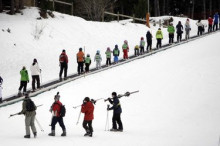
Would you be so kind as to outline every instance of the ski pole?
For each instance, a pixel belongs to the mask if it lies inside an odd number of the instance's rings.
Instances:
[[[77,106],[72,107],[75,109],[81,106],[82,105],[79,105]]]
[[[78,118],[76,125],[79,123],[81,112],[81,110],[80,110]]]
[[[15,113],[17,114],[11,114],[9,117],[9,118],[15,116],[15,115],[19,115],[19,113]]]
[[[107,126],[109,131],[109,117],[108,119],[109,116],[108,115],[109,111],[108,110],[110,106],[111,105],[107,105],[107,115],[106,120],[105,131],[107,131],[106,128],[107,130]]]
[[[38,125],[42,132],[44,132],[44,131],[41,125],[35,116],[35,119]]]

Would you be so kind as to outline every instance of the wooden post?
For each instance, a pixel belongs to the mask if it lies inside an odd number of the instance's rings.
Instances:
[[[71,11],[71,15],[73,15],[73,3],[72,1]]]
[[[117,20],[119,23],[119,19],[120,15],[119,17],[119,12],[117,12]]]
[[[150,24],[149,21],[150,13],[147,13],[146,16],[146,26],[150,28]]]

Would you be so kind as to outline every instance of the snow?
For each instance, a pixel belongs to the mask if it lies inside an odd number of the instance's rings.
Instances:
[[[85,47],[85,52],[90,54],[93,60],[96,50],[100,50],[103,58],[102,64],[105,64],[105,51],[109,46],[112,50],[117,43],[120,49],[125,39],[128,40],[130,48],[129,55],[134,54],[133,49],[135,45],[139,45],[140,38],[143,36],[145,38],[147,30],[149,30],[145,25],[139,24],[134,24],[127,21],[105,23],[99,22],[85,21],[84,19],[54,12],[56,18],[50,18],[41,20],[37,20],[39,14],[36,8],[28,8],[23,11],[23,15],[19,14],[14,15],[0,14],[0,38],[1,49],[0,58],[2,58],[0,64],[1,69],[0,74],[3,77],[4,81],[3,99],[10,95],[17,93],[20,82],[20,76],[19,72],[23,66],[26,66],[30,75],[30,67],[34,58],[36,58],[42,70],[42,81],[45,83],[58,78],[59,70],[59,63],[58,58],[62,50],[65,49],[69,58],[68,74],[77,73],[76,53],[78,52],[79,47]],[[158,26],[154,27],[152,26],[150,30],[153,35],[153,47],[156,46],[155,36]],[[197,31],[197,28],[194,20],[191,20],[192,30],[191,35],[195,35]],[[168,43],[168,34],[166,28],[163,28],[164,37],[163,44]],[[174,27],[180,19],[184,25],[186,18],[182,18],[174,17]],[[29,83],[27,88],[31,88],[31,83]],[[11,34],[6,31],[9,27]],[[34,39],[34,35],[40,38],[38,39]],[[42,29],[42,34],[37,33]],[[96,63],[92,63],[92,67],[94,67]],[[159,19],[158,17],[153,19]]]
[[[38,126],[38,138],[29,140],[22,138],[25,133],[24,120],[24,116],[16,116],[9,119],[8,116],[21,110],[21,102],[6,107],[0,108],[0,117],[1,121],[0,132],[0,137],[1,145],[10,146],[17,144],[25,146],[30,145],[35,146],[39,145],[44,146],[52,145],[56,146],[63,145],[89,145],[93,146],[102,145],[121,145],[131,146],[135,145],[146,146],[209,146],[218,145],[219,136],[220,110],[219,88],[220,84],[220,64],[219,57],[220,51],[218,47],[218,41],[220,33],[211,35],[145,58],[134,61],[127,64],[79,79],[32,98],[37,105],[45,104],[37,109],[37,118],[40,122],[45,132],[41,132]],[[3,43],[4,53],[12,55],[14,58],[0,55],[5,59],[3,64],[1,60],[1,74],[7,77],[7,73],[11,74],[8,80],[14,81],[15,79],[19,80],[19,77],[14,77],[16,70],[18,73],[23,61],[27,61],[26,65],[30,65],[32,60],[32,50],[28,50],[28,45],[36,49],[40,49],[40,53],[34,51],[44,71],[44,80],[50,80],[57,76],[55,73],[58,69],[57,57],[63,48],[73,47],[67,51],[72,53],[71,62],[75,67],[73,58],[78,49],[79,44],[91,45],[97,46],[88,51],[94,52],[98,48],[106,48],[106,45],[113,46],[115,42],[122,43],[125,38],[123,34],[126,32],[130,45],[132,46],[139,41],[140,36],[144,35],[147,29],[143,25],[129,24],[122,26],[119,24],[88,22],[78,18],[68,18],[68,16],[56,13],[56,15],[61,15],[65,18],[60,18],[45,20],[48,29],[38,41],[33,40],[24,44],[22,39],[14,35],[6,34],[12,37]],[[106,110],[107,104],[102,100],[97,102],[95,106],[95,118],[93,122],[94,134],[94,138],[82,137],[85,132],[81,125],[83,118],[81,114],[80,124],[76,125],[79,113],[79,109],[73,109],[72,107],[81,104],[84,97],[88,96],[94,99],[110,97],[112,91],[119,93],[138,90],[141,92],[120,99],[123,111],[122,116],[122,120],[124,127],[124,132],[120,133],[113,133],[108,131],[104,131],[107,113]],[[57,91],[60,91],[61,97],[61,102],[66,105],[67,113],[64,122],[67,128],[67,137],[60,137],[61,129],[57,123],[56,127],[56,137],[50,137],[46,135],[50,132],[50,125],[51,116],[49,109],[53,102],[53,98]],[[59,30],[66,28],[71,24],[66,21],[75,22],[85,29],[84,34],[76,33],[71,35]],[[48,36],[49,27],[61,25],[54,32],[52,41]],[[10,47],[10,43],[15,41],[19,44],[16,48]],[[61,37],[72,38],[72,42],[67,42]],[[112,110],[109,114],[110,129],[111,125]],[[8,81],[5,77],[4,92]],[[14,21],[8,19],[8,24],[12,25]],[[48,68],[51,77],[45,75]],[[113,37],[117,29],[117,40]],[[95,37],[102,37],[101,42]],[[0,32],[1,37],[7,33]],[[92,38],[88,37],[89,32],[92,34]],[[109,32],[104,35],[102,31]],[[100,35],[95,35],[96,30]],[[31,33],[26,39],[30,39]],[[63,20],[63,22],[58,21],[57,19]],[[12,29],[12,33],[17,30]],[[9,63],[5,63],[6,59]],[[45,37],[46,40],[41,39]],[[21,44],[24,48],[20,47]]]

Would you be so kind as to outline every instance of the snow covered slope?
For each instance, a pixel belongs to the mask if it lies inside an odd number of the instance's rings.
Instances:
[[[93,58],[97,50],[100,50],[103,57],[103,65],[105,62],[105,57],[104,53],[107,47],[114,48],[115,44],[119,44],[120,50],[124,40],[128,40],[130,46],[130,50],[129,54],[133,54],[133,50],[134,46],[139,44],[140,39],[143,35],[144,39],[148,29],[145,25],[128,23],[123,22],[123,24],[115,22],[106,23],[86,21],[80,18],[54,12],[55,18],[51,18],[43,20],[36,20],[39,16],[38,10],[35,8],[28,8],[24,10],[23,15],[18,14],[13,16],[0,13],[0,45],[1,43],[0,52],[0,74],[4,80],[3,98],[15,93],[17,93],[20,82],[20,77],[19,72],[23,66],[27,66],[28,71],[34,58],[37,58],[42,71],[42,79],[44,83],[58,78],[59,66],[58,58],[62,50],[66,49],[70,60],[68,73],[76,73],[77,64],[76,63],[76,55],[79,47],[86,47],[86,53],[90,53]],[[154,36],[153,46],[154,48],[156,43],[155,38],[155,34],[158,26],[154,27],[152,26],[151,30]],[[163,28],[164,36],[163,44],[168,42],[167,30]],[[174,27],[180,19],[184,25],[186,18],[179,18],[175,17],[174,20]],[[192,20],[192,35],[196,34],[197,29],[195,25],[195,21]],[[9,27],[11,34],[6,31]],[[30,89],[31,85],[29,82],[28,86]],[[35,39],[35,37],[39,37],[39,39]],[[96,64],[92,63],[92,67]],[[42,30],[42,33],[38,33]]]
[[[218,47],[218,41],[220,34],[218,33],[207,37],[199,39],[195,41],[157,54],[150,57],[141,59],[122,66],[83,78],[67,84],[33,98],[37,105],[45,104],[37,110],[37,117],[46,132],[42,133],[38,127],[38,138],[29,140],[22,138],[25,132],[23,116],[18,116],[8,119],[8,116],[21,110],[21,102],[6,107],[0,108],[0,117],[1,121],[0,132],[0,144],[6,146],[18,145],[46,146],[50,145],[57,146],[64,145],[68,146],[77,145],[84,146],[88,145],[93,146],[101,145],[132,146],[136,145],[141,146],[217,146],[220,132],[220,97],[219,99],[220,73],[220,51]],[[122,111],[122,119],[124,126],[124,132],[120,133],[112,133],[104,130],[106,119],[106,108],[107,104],[102,101],[97,102],[95,109],[95,118],[93,122],[94,130],[94,138],[83,138],[84,131],[81,124],[76,125],[79,109],[75,110],[71,107],[81,104],[84,97],[88,96],[95,99],[100,98],[108,98],[113,90],[121,94],[127,91],[131,91],[139,89],[140,92],[129,97],[125,97],[121,99]],[[47,135],[50,131],[49,123],[51,119],[51,115],[48,110],[53,101],[53,97],[59,90],[61,95],[61,101],[67,106],[67,114],[64,119],[67,129],[67,137],[60,137],[61,130],[58,124],[56,127],[56,137],[48,137]],[[111,124],[111,114],[110,112],[109,121]],[[82,122],[82,116],[80,122]]]

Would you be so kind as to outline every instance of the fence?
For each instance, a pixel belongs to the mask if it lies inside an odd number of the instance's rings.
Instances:
[[[71,6],[71,15],[73,15],[73,2],[71,3],[61,1],[57,0],[48,0],[52,2],[52,6],[54,11],[55,11],[55,3],[58,3]]]

